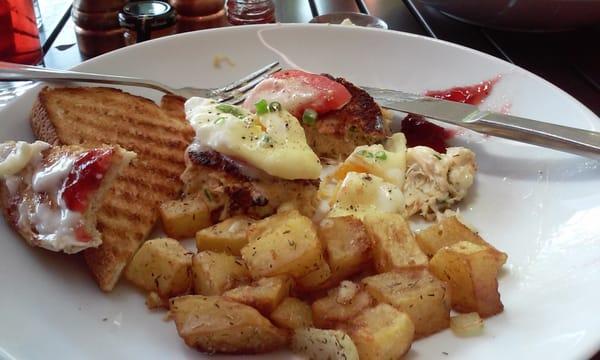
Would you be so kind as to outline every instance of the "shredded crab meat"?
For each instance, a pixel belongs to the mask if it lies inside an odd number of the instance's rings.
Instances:
[[[441,215],[441,212],[464,198],[473,183],[476,170],[475,154],[471,150],[460,147],[452,147],[448,149],[446,154],[441,154],[430,148],[422,146],[407,149],[407,164],[406,177],[403,189],[405,197],[407,213],[409,216],[418,213],[428,219],[434,219]]]

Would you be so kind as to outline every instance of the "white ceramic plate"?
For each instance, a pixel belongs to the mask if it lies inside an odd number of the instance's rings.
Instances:
[[[461,209],[468,220],[477,226],[485,239],[510,255],[500,281],[500,290],[505,307],[504,313],[487,320],[484,336],[466,339],[457,338],[448,330],[415,343],[408,357],[427,359],[584,358],[599,349],[600,341],[600,173],[599,162],[509,141],[464,132],[453,141],[473,149],[478,156],[479,170],[475,187]],[[79,66],[79,70],[144,77],[177,86],[219,86],[242,76],[282,55],[289,61],[309,71],[331,73],[359,84],[402,89],[415,92],[469,84],[503,75],[484,107],[498,109],[508,104],[513,114],[599,131],[600,120],[580,103],[547,82],[519,68],[473,50],[419,36],[380,30],[322,25],[293,25],[242,28],[229,28],[179,35],[123,49],[94,59]],[[111,294],[104,294],[95,285],[82,262],[74,258],[30,248],[0,220],[0,358],[19,359],[49,359],[201,358],[201,354],[185,346],[177,334],[173,323],[163,321],[164,313],[147,311],[142,294],[123,282]],[[28,116],[35,94],[31,91],[0,112],[0,140],[32,139]],[[236,66],[212,67],[215,55],[227,55]],[[159,99],[159,93],[129,88],[131,92]]]

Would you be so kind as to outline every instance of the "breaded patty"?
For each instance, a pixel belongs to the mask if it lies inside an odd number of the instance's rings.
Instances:
[[[186,156],[187,167],[181,178],[184,184],[184,196],[200,193],[209,207],[213,221],[219,221],[234,215],[243,214],[258,218],[264,217],[275,213],[278,207],[285,203],[290,203],[302,213],[311,217],[315,210],[317,200],[318,180],[285,180],[271,176],[262,171],[215,151],[193,145],[188,148]]]
[[[356,146],[383,142],[390,134],[389,121],[373,98],[365,91],[342,78],[337,78],[324,74],[326,76],[344,86],[351,93],[352,97],[350,101],[340,109],[332,111],[319,117],[314,126],[303,124],[308,143],[318,156],[337,159],[346,157],[353,151]]]

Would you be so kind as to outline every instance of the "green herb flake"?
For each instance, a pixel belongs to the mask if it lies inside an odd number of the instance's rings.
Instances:
[[[436,159],[441,160],[442,158],[439,154],[435,154],[435,152],[433,155]]]
[[[385,160],[387,159],[387,155],[385,151],[380,150],[375,153],[375,158],[381,160]]]
[[[256,113],[257,115],[261,115],[265,114],[269,112],[269,107],[267,101],[264,99],[261,100],[254,104],[256,109]]]
[[[216,109],[224,113],[230,114],[235,116],[241,119],[245,117],[245,115],[243,111],[237,107],[229,104],[217,104]]]
[[[275,101],[276,102],[271,102],[268,106],[268,110],[271,112],[277,112],[281,110],[281,105],[280,103]]]
[[[204,194],[207,199],[212,202],[213,200],[211,192],[207,189],[204,189]]]
[[[308,108],[304,112],[302,118],[303,123],[307,125],[314,125],[316,122],[318,116],[317,112],[313,109]]]
[[[219,125],[219,124],[223,123],[223,122],[225,119],[225,117],[219,117],[215,120],[214,124],[215,122],[215,125]]]

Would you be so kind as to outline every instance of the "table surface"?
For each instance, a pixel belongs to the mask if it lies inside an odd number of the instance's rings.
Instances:
[[[403,31],[428,36],[456,43],[482,51],[525,68],[548,80],[572,95],[600,116],[600,47],[597,42],[600,37],[600,27],[561,33],[516,33],[485,29],[477,26],[461,23],[445,16],[438,11],[416,0],[275,0],[277,21],[284,23],[307,23],[315,16],[335,12],[346,11],[368,13],[381,18],[386,22],[391,30]],[[74,25],[70,17],[71,0],[38,0],[43,23],[41,38],[45,54],[44,63],[49,68],[67,69],[85,60],[79,52],[75,36]],[[600,352],[593,359],[600,360]]]

